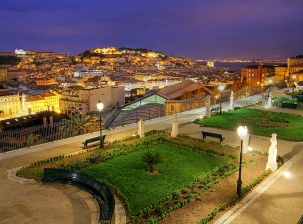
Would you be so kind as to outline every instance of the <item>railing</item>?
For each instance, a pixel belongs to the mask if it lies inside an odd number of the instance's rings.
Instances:
[[[0,133],[0,150],[3,152],[9,151],[25,147],[29,147],[34,145],[43,143],[56,141],[62,139],[73,137],[76,135],[74,131],[76,126],[72,121],[68,120],[63,120],[59,122],[56,122],[52,125],[48,124],[48,125],[41,124],[43,125],[34,126],[1,132]]]
[[[62,139],[73,137],[76,135],[75,130],[79,129],[79,125],[70,120],[63,120],[59,122],[55,122],[52,126],[49,124],[17,129],[3,132],[0,132],[0,152],[4,152],[47,142],[51,142]],[[197,99],[175,100],[166,100],[165,106],[161,104],[153,103],[146,104],[129,111],[124,111],[120,109],[114,109],[107,114],[104,114],[103,123],[103,128],[111,128],[121,126],[138,122],[140,119],[144,120],[148,120],[168,115],[204,107],[206,102],[206,97],[201,97]],[[251,87],[238,90],[234,92],[234,100],[262,93],[262,88],[258,87]],[[221,99],[221,103],[230,101],[230,92],[226,93],[222,92]],[[219,98],[215,96],[211,96],[211,105],[218,104],[219,102]],[[297,107],[302,108],[302,103]],[[85,133],[95,131],[95,130],[85,132]]]

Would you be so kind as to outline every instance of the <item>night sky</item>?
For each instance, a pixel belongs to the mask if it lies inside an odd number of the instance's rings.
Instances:
[[[42,51],[52,51],[56,53],[69,53],[76,55],[86,50],[97,47],[107,47],[111,46],[118,47],[145,48],[152,50],[160,51],[167,55],[186,57],[192,59],[218,59],[229,58],[260,59],[264,58],[271,59],[292,57],[303,53],[303,0],[161,0],[27,0],[1,0],[0,11],[0,52],[13,52],[16,48],[25,50]]]

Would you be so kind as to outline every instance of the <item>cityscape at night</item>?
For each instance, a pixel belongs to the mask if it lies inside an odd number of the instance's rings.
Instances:
[[[303,2],[297,0],[215,1],[202,0],[133,1],[55,0],[16,0],[1,2],[0,15],[0,175],[1,182],[0,211],[0,223],[52,223],[153,224],[193,224],[197,223],[234,224],[303,223],[303,177],[302,173],[303,139],[303,30],[299,27],[303,21]]]

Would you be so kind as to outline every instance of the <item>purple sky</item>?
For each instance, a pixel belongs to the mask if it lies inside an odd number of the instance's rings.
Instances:
[[[5,52],[20,49],[39,51],[53,51],[57,53],[70,53],[75,55],[92,48],[113,46],[118,47],[145,48],[162,52],[167,55],[172,55],[196,59],[211,59],[234,58],[258,59],[265,58],[274,59],[278,57],[281,59],[294,56],[303,53],[303,0],[297,0],[151,0],[16,0],[3,0],[0,6],[0,51]]]

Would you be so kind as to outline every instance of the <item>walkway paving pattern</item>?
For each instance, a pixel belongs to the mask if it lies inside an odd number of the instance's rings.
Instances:
[[[46,159],[57,155],[73,153],[82,150],[82,143],[84,139],[100,134],[94,133],[27,148],[0,154],[0,223],[11,224],[28,223],[33,224],[37,223],[54,224],[85,224],[96,223],[99,215],[97,204],[89,194],[73,186],[49,183],[45,184],[15,178],[13,171],[17,168],[36,161]],[[278,135],[278,154],[289,161],[274,173],[239,204],[216,220],[215,224],[226,223],[260,223],[265,224],[284,223],[288,224],[297,223],[303,213],[303,142],[291,142],[280,140]],[[201,127],[192,123],[193,120],[205,114],[205,108],[202,108],[178,114],[179,132],[194,137],[201,138]],[[131,135],[137,132],[137,123],[127,126],[103,131],[107,135],[106,141],[114,141]],[[172,116],[168,116],[144,122],[145,131],[156,129],[171,131]],[[267,152],[270,145],[269,137],[252,136],[250,146],[257,150]],[[216,132],[223,134],[225,138],[224,142],[229,145],[240,146],[240,141],[237,132],[217,129]],[[259,95],[235,101],[235,106],[243,106],[252,105],[261,97]],[[115,218],[115,224],[125,223],[125,214],[122,206],[118,203]],[[298,114],[302,115],[303,111],[299,110],[275,108],[268,109],[273,111]],[[223,110],[227,110],[230,103],[222,103]],[[286,170],[292,175],[288,178],[283,175]],[[273,96],[282,94],[282,90],[273,93]],[[261,106],[254,105],[254,108],[265,109]]]

